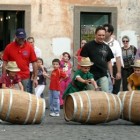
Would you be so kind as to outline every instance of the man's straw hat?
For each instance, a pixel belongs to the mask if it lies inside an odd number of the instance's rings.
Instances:
[[[134,65],[130,65],[133,67],[137,67],[140,68],[140,60],[135,60]]]
[[[15,61],[9,61],[6,66],[6,70],[8,70],[14,72],[19,72],[20,70],[17,65]]]
[[[89,57],[82,57],[80,62],[78,64],[81,66],[92,66],[93,64],[94,63],[90,61]]]

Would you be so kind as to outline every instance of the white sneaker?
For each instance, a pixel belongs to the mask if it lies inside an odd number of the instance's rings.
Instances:
[[[61,115],[59,113],[55,113],[55,116],[58,117]]]
[[[51,115],[49,116],[55,117],[56,114],[53,112],[49,114]]]

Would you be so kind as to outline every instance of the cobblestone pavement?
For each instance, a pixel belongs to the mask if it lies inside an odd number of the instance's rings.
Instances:
[[[6,122],[1,122],[0,127],[0,140],[139,140],[140,138],[140,126],[134,124],[130,122],[119,119],[120,120],[110,122],[110,123],[94,125],[81,125],[80,123],[70,122],[66,122],[63,118],[63,112],[61,109],[61,116],[59,117],[50,117],[49,114],[49,110],[46,110],[46,116],[44,120],[41,124],[37,125],[16,125],[10,124]]]

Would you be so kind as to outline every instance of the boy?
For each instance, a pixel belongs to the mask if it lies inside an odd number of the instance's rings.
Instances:
[[[61,70],[60,67],[60,60],[58,59],[54,59],[52,62],[53,67],[54,69],[51,74],[50,79],[49,93],[50,109],[50,116],[55,117],[61,116],[60,115],[60,102],[59,98],[60,94],[60,88],[61,90],[60,83],[61,79],[64,78],[64,79],[68,77],[67,76],[66,73]]]
[[[20,77],[17,75],[17,72],[21,71],[20,70],[17,65],[15,61],[9,61],[6,66],[6,73],[4,74],[2,74],[2,76],[0,80],[0,86],[5,89],[8,88],[16,89],[15,84],[18,84],[19,88],[19,89],[23,91],[23,85],[22,85]]]
[[[129,91],[136,90],[140,90],[140,60],[135,60],[134,65],[130,65],[133,67],[134,71],[134,73],[133,73],[127,78],[128,84],[128,89]]]
[[[99,90],[99,89],[95,80],[94,81],[93,75],[89,72],[90,68],[93,64],[94,63],[90,61],[89,57],[82,57],[80,63],[79,61],[80,69],[76,71],[73,78],[71,83],[68,86],[64,93],[63,98],[63,99],[68,95],[72,93],[82,91],[82,90],[86,90],[86,88],[87,84],[91,83],[95,88],[95,90]]]

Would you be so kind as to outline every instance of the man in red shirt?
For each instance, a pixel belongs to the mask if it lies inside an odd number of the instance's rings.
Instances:
[[[4,51],[3,58],[3,65],[2,69],[4,74],[6,72],[5,67],[8,61],[16,61],[17,64],[20,69],[20,72],[19,70],[18,74],[21,78],[21,81],[24,87],[24,91],[27,91],[27,84],[30,77],[29,64],[31,62],[33,66],[33,68],[34,78],[33,83],[35,87],[38,83],[37,82],[37,62],[36,64],[37,59],[33,48],[26,40],[26,33],[24,29],[20,28],[16,30],[15,39],[16,40],[12,42],[7,45]]]

